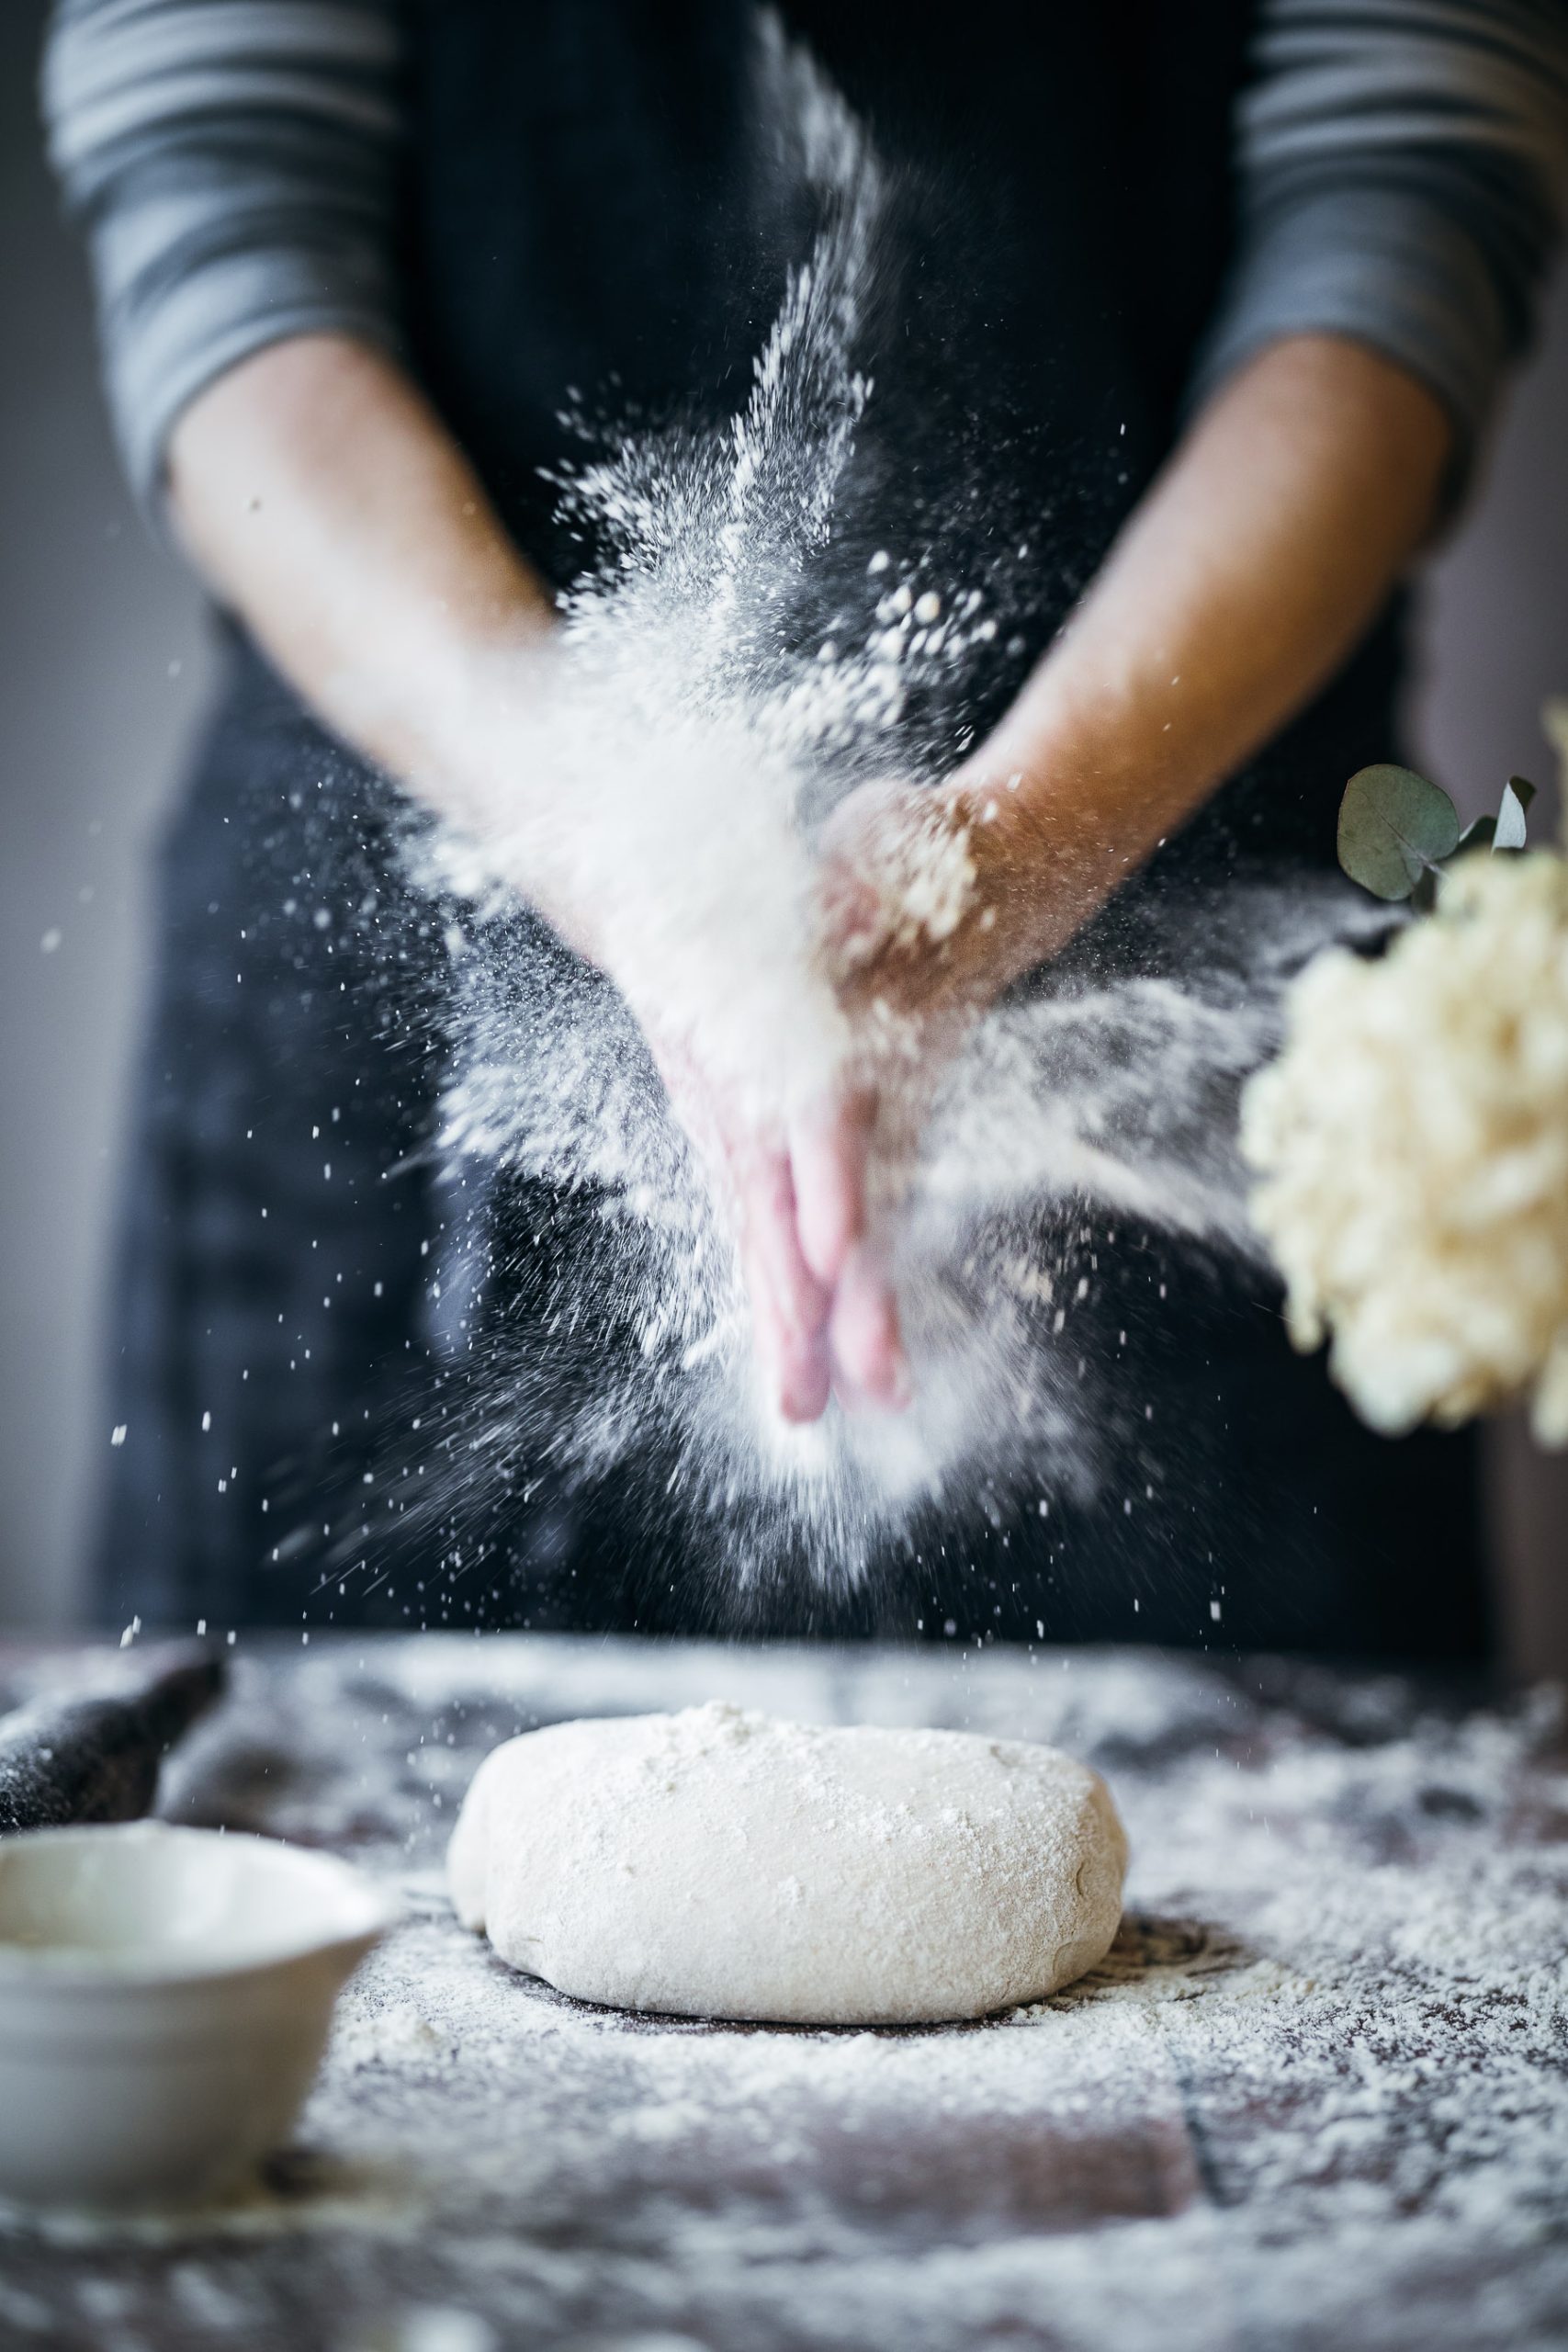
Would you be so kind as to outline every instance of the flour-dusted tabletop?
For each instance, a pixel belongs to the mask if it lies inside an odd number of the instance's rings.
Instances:
[[[326,1845],[400,1883],[407,1918],[351,1988],[302,2131],[263,2194],[209,2217],[108,2226],[0,2214],[0,2343],[64,2352],[1537,2352],[1568,2344],[1568,1785],[1560,1705],[1549,1692],[1488,1704],[1391,1677],[1134,1653],[823,1651],[456,1634],[237,1645],[236,1696],[165,1775],[165,1812]],[[439,1869],[449,1826],[479,1756],[513,1731],[570,1715],[673,1707],[718,1696],[806,1720],[937,1724],[1058,1741],[1107,1773],[1134,1842],[1128,1912],[1116,1949],[1089,1980],[1039,2007],[968,2028],[865,2032],[705,2026],[591,2009],[512,1973],[452,1920]],[[0,1650],[0,1696],[80,1672],[82,1661]]]

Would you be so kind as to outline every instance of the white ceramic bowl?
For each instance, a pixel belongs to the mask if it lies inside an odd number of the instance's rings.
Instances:
[[[391,1921],[392,1904],[370,1881],[337,1860],[260,1838],[139,1823],[28,1832],[0,1838],[0,2196],[99,2207],[191,2201],[234,2188],[287,2137],[321,2057],[337,1991]]]

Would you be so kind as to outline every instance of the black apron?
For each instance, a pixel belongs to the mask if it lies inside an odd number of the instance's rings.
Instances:
[[[606,1306],[592,1340],[551,1329],[549,1268],[597,1247],[593,1201],[438,1163],[428,1148],[442,1068],[443,917],[400,879],[397,797],[319,729],[247,647],[234,643],[231,680],[163,853],[160,982],[119,1295],[112,1465],[99,1575],[106,1607],[163,1620],[540,1625],[1105,1639],[1462,1657],[1485,1645],[1472,1442],[1422,1435],[1393,1446],[1361,1430],[1316,1363],[1295,1360],[1257,1279],[1128,1221],[1077,1218],[1098,1279],[1077,1343],[1102,1372],[1111,1472],[1091,1499],[1006,1499],[921,1518],[844,1597],[797,1568],[748,1581],[727,1571],[725,1532],[682,1512],[659,1430],[595,1486],[546,1466],[503,1493],[460,1494],[424,1460],[471,1423],[467,1367],[476,1329],[508,1341],[564,1399],[631,1337]],[[1248,8],[943,9],[821,4],[782,12],[874,132],[890,183],[886,265],[856,356],[875,378],[821,594],[863,598],[875,547],[928,551],[936,576],[972,577],[993,548],[1039,542],[1039,559],[1009,573],[1006,626],[943,720],[982,730],[1006,707],[1177,435],[1193,355],[1219,296],[1233,237],[1232,107],[1245,75]],[[756,20],[732,0],[432,0],[412,10],[404,277],[412,361],[532,561],[566,585],[596,551],[560,522],[546,474],[577,454],[562,405],[579,399],[653,421],[729,416],[814,223],[810,202],[771,167],[756,98]],[[1107,969],[1158,959],[1162,907],[1332,857],[1337,793],[1355,766],[1393,753],[1398,617],[1390,614],[1316,707],[1157,857],[1074,952]],[[525,1237],[542,1275],[531,1295],[484,1281],[497,1231]]]

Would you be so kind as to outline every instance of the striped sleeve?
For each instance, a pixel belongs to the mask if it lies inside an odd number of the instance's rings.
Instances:
[[[1337,333],[1371,345],[1427,383],[1449,410],[1456,427],[1461,471],[1483,431],[1506,366],[1528,346],[1541,284],[1568,200],[1568,10],[1560,0],[1263,0],[1256,45],[1254,75],[1236,114],[1241,227],[1237,261],[1196,376],[1199,397],[1268,343],[1302,331]]]
[[[110,406],[127,469],[144,503],[156,508],[167,436],[179,413],[210,380],[265,345],[305,331],[343,330],[395,348],[400,332],[392,234],[401,120],[401,31],[395,0],[57,0],[43,61],[43,98],[51,157],[71,209],[88,232]]]

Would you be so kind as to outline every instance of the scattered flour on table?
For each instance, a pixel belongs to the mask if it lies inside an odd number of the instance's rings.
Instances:
[[[478,2227],[521,2198],[542,2229],[588,2197],[596,2213],[641,2206],[658,2245],[629,2225],[601,2281],[623,2324],[675,2304],[761,2345],[958,2346],[1051,2308],[1055,2342],[1088,2352],[1115,2319],[1125,2343],[1198,2349],[1232,2338],[1239,2297],[1269,2346],[1547,2346],[1568,2300],[1568,2255],[1554,2250],[1568,2183],[1568,1974],[1561,1927],[1568,1903],[1568,1775],[1549,1758],[1562,1715],[1551,1693],[1506,1715],[1430,1716],[1394,1736],[1400,1686],[1369,1680],[1335,1737],[1301,1717],[1266,1725],[1217,1676],[1130,1658],[1062,1675],[866,1672],[863,1698],[924,1710],[942,1688],[976,1728],[1073,1741],[1113,1772],[1134,1844],[1130,1909],[1115,1948],[1079,1984],[993,2023],[931,2032],[747,2030],[632,2018],[579,2006],[506,1971],[452,1928],[434,1880],[419,1882],[423,1916],[355,1995],[368,2010],[411,1998],[456,2056],[443,2082],[468,2085],[472,2120],[459,2125]],[[1101,2234],[1041,2233],[1030,2204],[1078,2174],[1124,2175],[1133,2148],[1139,2166],[1170,2164],[1169,2211],[1121,2222],[1112,2257]],[[392,2052],[369,2062],[396,2108],[401,2081],[412,2131],[424,2075]],[[491,2244],[494,2272],[558,2311],[569,2282],[541,2279]],[[918,2243],[896,2238],[900,2190],[926,2215]],[[1541,1815],[1541,1839],[1500,1842],[1524,1804]],[[517,2099],[532,2120],[524,2145],[499,2122]],[[993,2220],[964,2244],[964,2194]],[[1170,2152],[1196,2143],[1207,2177],[1198,2181]],[[716,2177],[734,2201],[707,2211]]]
[[[22,2215],[0,2216],[0,2289],[57,2326],[83,2263],[127,2265],[141,2342],[182,2343],[146,2263],[159,2246],[238,2300],[252,2331],[303,2306],[347,2314],[449,2304],[550,2352],[661,2330],[750,2352],[964,2352],[990,2341],[1063,2352],[1555,2352],[1568,2331],[1568,1788],[1561,1699],[1547,1690],[1503,1708],[1413,1707],[1398,1678],[1276,1673],[1269,1690],[1201,1661],[1126,1656],[929,1657],[431,1636],[374,1654],[315,1645],[290,1675],[241,1686],[190,1786],[221,1798],[231,1824],[342,1841],[400,1881],[408,1917],[350,1986],[303,2135],[322,2173],[309,2193],[273,2193],[239,2213],[48,2233]],[[452,1754],[458,1784],[499,1738],[547,1714],[670,1699],[715,1695],[833,1721],[937,1725],[1067,1746],[1110,1776],[1134,1854],[1122,1932],[1099,1968],[1048,2001],[979,2025],[896,2030],[727,2028],[587,2007],[508,1969],[453,1919],[439,1871],[453,1814],[419,1758]],[[1122,2220],[1084,2228],[1074,2185],[1088,2180]],[[252,1760],[282,1747],[289,1766],[259,1779]]]

